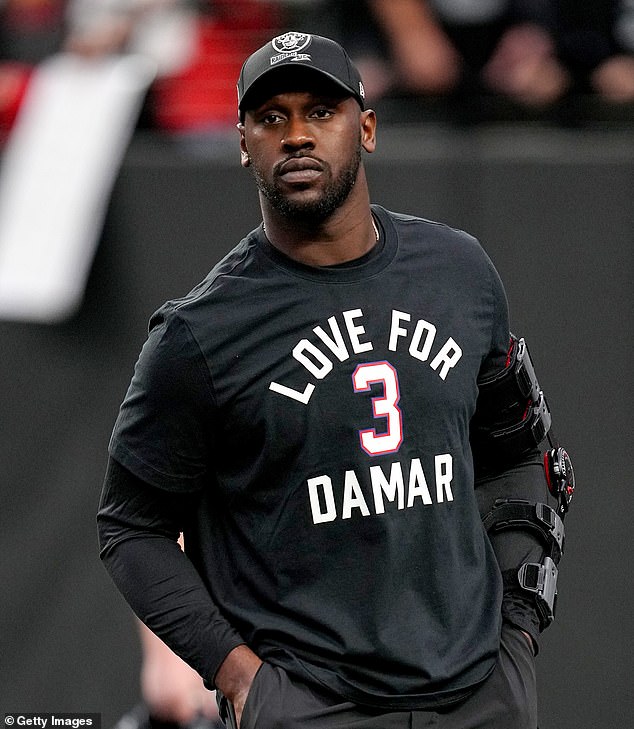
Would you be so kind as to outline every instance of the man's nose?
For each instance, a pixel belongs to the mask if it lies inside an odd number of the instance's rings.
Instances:
[[[289,151],[306,148],[313,148],[314,144],[314,138],[311,132],[310,126],[305,120],[296,118],[290,118],[286,126],[285,133],[282,140],[282,145],[285,151]]]

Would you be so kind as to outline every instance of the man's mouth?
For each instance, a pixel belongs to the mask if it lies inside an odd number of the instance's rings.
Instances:
[[[295,157],[287,160],[280,165],[278,169],[278,176],[286,182],[294,184],[311,182],[323,172],[323,165],[316,159],[309,157]]]

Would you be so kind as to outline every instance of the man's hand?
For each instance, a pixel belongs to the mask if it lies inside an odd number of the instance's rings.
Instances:
[[[533,654],[534,656],[536,653],[536,648],[532,637],[529,633],[525,631],[520,629],[521,634],[524,636],[528,643]]]
[[[254,677],[262,662],[254,652],[245,645],[240,645],[232,650],[227,656],[221,665],[215,677],[215,684],[233,706],[236,716],[237,726],[240,726],[243,709]]]

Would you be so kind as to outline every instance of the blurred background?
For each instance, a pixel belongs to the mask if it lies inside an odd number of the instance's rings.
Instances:
[[[251,176],[239,167],[234,86],[243,58],[272,36],[289,30],[322,33],[343,42],[363,72],[369,100],[379,117],[378,151],[366,160],[374,203],[445,222],[478,236],[506,283],[514,332],[526,338],[554,416],[554,431],[573,457],[579,487],[569,514],[556,623],[543,635],[538,664],[541,729],[624,728],[634,726],[631,541],[632,347],[634,216],[634,2],[630,0],[428,0],[288,0],[277,2],[261,0],[0,0],[0,711],[100,712],[106,729],[140,701],[141,644],[136,623],[98,561],[95,518],[110,433],[152,313],[164,300],[186,292],[261,219]]]

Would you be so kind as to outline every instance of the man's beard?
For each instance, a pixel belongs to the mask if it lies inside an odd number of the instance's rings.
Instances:
[[[252,164],[251,169],[259,190],[267,199],[273,208],[285,218],[292,221],[311,224],[319,224],[327,219],[345,202],[356,182],[361,161],[361,145],[359,144],[350,159],[348,164],[339,174],[337,178],[332,178],[319,198],[306,201],[294,201],[288,198],[275,183],[266,181],[260,172]],[[325,169],[330,170],[330,166],[320,160]]]

